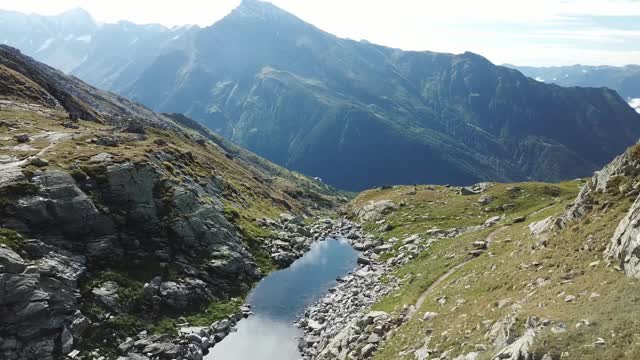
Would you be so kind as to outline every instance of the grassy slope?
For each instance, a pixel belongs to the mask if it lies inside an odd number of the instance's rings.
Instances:
[[[527,227],[529,223],[563,211],[577,193],[579,182],[574,182],[550,185],[535,183],[504,185],[499,184],[486,192],[496,197],[489,207],[510,203],[517,205],[505,213],[507,219],[528,215],[543,209],[519,225],[506,221],[491,229],[466,234],[454,239],[440,240],[418,258],[398,270],[398,275],[411,277],[398,292],[381,300],[374,308],[387,311],[397,311],[405,305],[414,304],[423,291],[452,267],[471,258],[467,255],[470,242],[483,239],[493,231],[493,240],[487,253],[470,261],[433,289],[416,316],[401,327],[376,355],[376,359],[413,359],[413,352],[401,357],[403,351],[421,347],[428,333],[432,333],[430,348],[451,352],[452,357],[473,351],[477,343],[489,346],[489,351],[481,353],[480,359],[489,359],[495,352],[486,336],[491,325],[513,311],[518,311],[517,331],[521,331],[526,318],[533,315],[567,324],[567,333],[553,334],[546,328],[535,343],[538,356],[549,353],[558,358],[565,351],[571,359],[640,359],[640,317],[630,314],[637,314],[640,294],[638,281],[627,278],[602,262],[602,253],[618,223],[630,205],[632,200],[605,194],[603,202],[611,205],[605,210],[596,210],[587,220],[551,235],[548,248],[538,248]],[[353,202],[357,207],[371,200],[390,199],[407,204],[386,219],[394,225],[394,229],[382,237],[402,237],[434,227],[478,225],[499,211],[485,212],[477,202],[478,196],[461,196],[442,188],[432,191],[419,186],[416,195],[408,195],[412,187],[399,187],[389,190],[375,190],[363,193]],[[421,320],[426,311],[440,313],[434,321],[427,323]],[[588,319],[591,325],[577,329],[575,325],[582,319]],[[564,301],[565,295],[573,295],[578,298],[572,304]],[[605,339],[606,346],[593,346],[599,337]],[[535,286],[537,279],[545,279],[549,283],[541,287]],[[443,307],[436,300],[442,296],[448,297]],[[506,189],[515,186],[523,190],[515,193]],[[588,300],[592,293],[599,293],[600,297]],[[369,229],[375,229],[378,225],[368,224]]]

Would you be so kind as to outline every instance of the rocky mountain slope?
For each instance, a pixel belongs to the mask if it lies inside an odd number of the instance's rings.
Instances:
[[[363,224],[363,230],[373,236],[362,247],[370,265],[354,274],[345,293],[342,283],[306,315],[310,318],[303,323],[306,335],[301,347],[308,358],[317,359],[500,359],[523,360],[580,359],[637,359],[640,355],[638,301],[640,270],[637,235],[638,199],[640,192],[640,145],[635,145],[589,179],[554,184],[536,183],[497,184],[483,183],[467,188],[435,186],[400,186],[364,191],[344,209],[345,213]],[[358,278],[360,271],[380,279],[379,288],[394,290],[378,298],[373,305],[354,314],[344,314],[343,309],[351,307],[347,294],[362,283],[367,292],[374,288]]]
[[[605,66],[590,66],[582,65],[547,67],[534,67],[526,66],[504,65],[518,70],[527,76],[549,83],[554,83],[563,86],[607,87],[616,91],[622,96],[629,99],[640,98],[640,65],[628,65],[623,67]]]
[[[302,253],[312,240],[323,236],[332,224],[304,225],[302,221],[314,211],[330,209],[341,201],[336,191],[319,182],[281,168],[208,132],[194,121],[177,114],[161,115],[113,94],[100,91],[5,46],[0,46],[0,251],[0,357],[4,359],[53,359],[68,354],[76,358],[114,357],[131,352],[159,357],[199,359],[209,346],[223,338],[238,314],[243,296],[260,277],[279,266],[286,266]],[[196,345],[177,337],[178,325],[212,325],[211,339]]]
[[[171,30],[125,24],[100,26],[131,29],[123,34],[145,32],[149,35],[115,35],[113,43],[104,41],[111,35],[93,36],[91,57],[70,72],[84,80],[118,92],[158,111],[184,113],[230,140],[290,169],[321,178],[326,182],[345,189],[358,190],[386,184],[437,183],[467,184],[488,179],[496,181],[546,180],[553,181],[587,175],[601,167],[640,137],[640,119],[615,92],[606,89],[578,88],[567,89],[534,81],[511,69],[494,65],[479,55],[468,53],[456,55],[427,52],[410,52],[335,37],[266,2],[246,0],[228,16],[209,27]],[[25,40],[32,36],[18,31]],[[64,46],[51,47],[64,53]],[[36,52],[39,60],[50,60]]]

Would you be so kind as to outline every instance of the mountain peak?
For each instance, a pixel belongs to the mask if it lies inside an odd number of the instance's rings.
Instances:
[[[300,21],[297,17],[278,7],[269,2],[257,0],[243,0],[239,6],[233,10],[230,16],[238,18],[247,18],[263,20],[290,20]]]

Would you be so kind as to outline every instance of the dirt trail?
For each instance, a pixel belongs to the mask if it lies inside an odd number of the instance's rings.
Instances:
[[[427,288],[421,295],[414,306],[407,315],[407,318],[410,319],[418,312],[428,296],[433,292],[433,290],[446,280],[459,269],[474,259],[470,258],[448,270],[445,274],[440,277]],[[505,229],[507,227],[500,227],[492,232],[487,236],[485,240],[488,244],[492,243],[495,238],[499,232]]]

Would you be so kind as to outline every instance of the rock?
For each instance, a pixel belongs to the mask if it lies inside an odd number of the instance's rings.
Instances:
[[[284,222],[295,224],[302,224],[304,223],[304,219],[300,216],[295,216],[289,213],[281,213],[280,215],[280,219]]]
[[[573,295],[567,295],[564,299],[565,302],[574,302],[576,299],[577,298]]]
[[[97,145],[109,147],[118,147],[120,142],[119,139],[113,137],[103,136],[96,139],[95,142]]]
[[[490,203],[494,200],[494,197],[490,195],[483,195],[479,198],[478,203],[484,206],[488,205]]]
[[[485,251],[486,250],[479,249],[475,250],[472,250],[468,253],[474,257],[478,257],[482,255]]]
[[[473,249],[480,250],[486,250],[487,248],[487,241],[473,241],[471,245]]]
[[[515,318],[508,316],[493,324],[488,334],[488,338],[493,341],[494,346],[499,348],[504,347],[513,342],[515,338],[513,329],[515,325]]]
[[[512,222],[513,224],[522,223],[526,221],[526,217],[524,216],[519,216],[521,217],[517,217],[512,220]]]
[[[623,219],[619,223],[606,251],[606,255],[616,261],[623,270],[626,275],[632,277],[640,279],[640,227],[637,226],[640,221],[640,198],[638,198],[631,207]]]
[[[158,146],[165,146],[169,144],[163,139],[159,138],[155,140],[154,139],[154,144]]]
[[[111,154],[107,153],[100,153],[90,158],[89,161],[91,163],[96,163],[111,162],[111,161],[113,157]]]
[[[435,312],[426,312],[423,316],[423,321],[430,322],[434,320],[439,314]]]
[[[524,335],[516,340],[511,344],[507,346],[497,353],[492,359],[499,360],[523,360],[532,359],[532,355],[531,351],[533,346],[534,339],[536,335],[535,331],[532,329],[527,329]]]
[[[531,223],[528,227],[532,235],[537,236],[538,236],[548,231],[552,228],[553,224],[553,219],[552,217],[548,217],[540,221]]]
[[[71,352],[73,348],[74,343],[74,339],[71,333],[67,327],[65,326],[62,331],[60,339],[61,347],[62,354],[67,354]]]
[[[30,160],[30,164],[37,167],[45,167],[49,165],[49,162],[46,160],[39,157],[35,157]]]
[[[143,124],[139,122],[135,121],[131,121],[120,131],[124,132],[138,134],[142,134],[142,135],[146,134],[145,128]]]
[[[483,226],[486,227],[491,227],[498,223],[502,218],[499,216],[495,216],[486,220]]]
[[[108,281],[103,283],[98,287],[93,289],[92,293],[96,300],[98,302],[106,308],[112,311],[117,313],[121,311],[120,299],[118,293],[120,288],[118,284],[112,281]]]
[[[477,190],[471,187],[461,187],[459,191],[459,194],[465,196],[473,195],[477,195],[481,193],[481,191],[479,190]]]
[[[367,358],[371,356],[374,352],[376,348],[377,347],[373,344],[367,344],[361,349],[360,353],[360,357],[363,358]]]
[[[26,264],[22,257],[15,252],[7,248],[0,247],[0,273],[13,273],[15,274],[23,272],[26,268]]]
[[[16,141],[17,142],[21,144],[26,143],[30,141],[30,138],[28,134],[17,134],[19,135],[15,135],[14,138]]]
[[[393,249],[392,245],[388,244],[384,244],[376,247],[373,249],[374,253],[378,254],[387,252]]]
[[[362,221],[364,222],[381,220],[386,215],[397,209],[398,207],[396,204],[389,200],[381,200],[376,202],[372,202],[355,211],[355,215]]]
[[[363,265],[370,265],[372,263],[370,259],[363,256],[364,255],[359,255],[357,259],[357,263]]]

